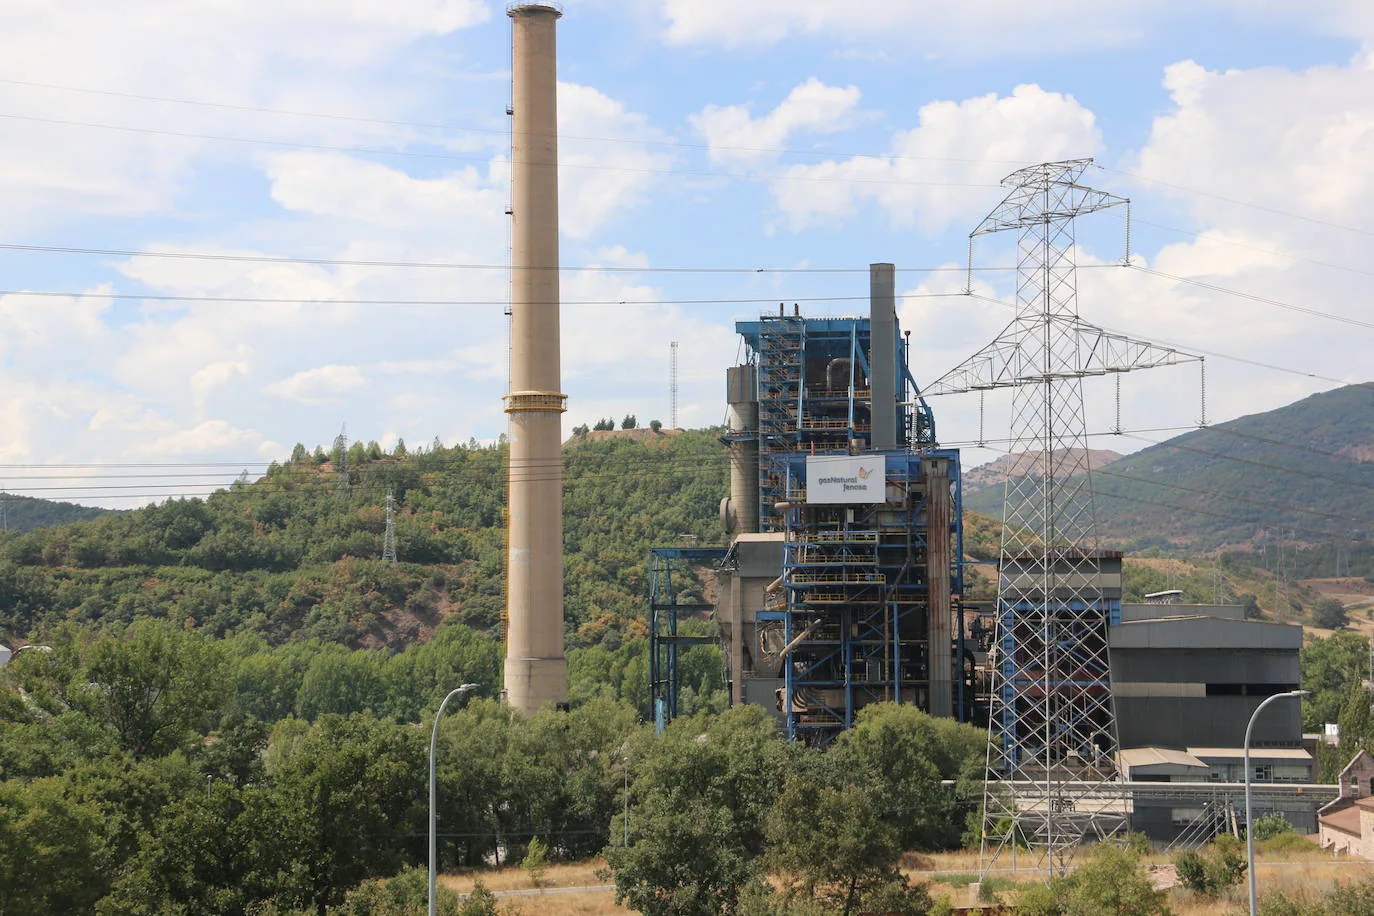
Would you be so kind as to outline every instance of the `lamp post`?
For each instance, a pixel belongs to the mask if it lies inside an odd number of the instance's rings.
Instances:
[[[1247,862],[1250,916],[1257,916],[1256,878],[1255,873],[1254,840],[1252,826],[1251,775],[1250,758],[1250,743],[1253,726],[1260,713],[1271,703],[1282,698],[1298,698],[1309,695],[1312,691],[1298,690],[1273,695],[1267,698],[1255,709],[1248,722],[1244,737],[1243,756],[1245,795],[1245,818],[1247,837]]]
[[[429,753],[429,811],[428,836],[428,916],[436,916],[436,870],[437,866],[436,841],[436,795],[435,758],[439,726],[446,706],[451,699],[469,692],[481,686],[474,683],[467,683],[453,690],[444,698],[436,714],[433,725]]]

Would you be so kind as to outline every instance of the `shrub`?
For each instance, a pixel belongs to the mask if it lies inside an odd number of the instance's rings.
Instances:
[[[1254,839],[1258,842],[1268,840],[1280,835],[1294,833],[1293,827],[1283,814],[1275,812],[1258,818],[1254,821],[1253,832]]]
[[[1180,881],[1186,888],[1208,896],[1216,897],[1229,887],[1240,882],[1246,871],[1246,860],[1238,840],[1231,836],[1223,834],[1217,837],[1200,852],[1184,851],[1173,859]]]
[[[547,843],[536,836],[530,842],[521,866],[529,875],[532,887],[539,888],[543,886],[545,873],[547,865],[548,847]]]

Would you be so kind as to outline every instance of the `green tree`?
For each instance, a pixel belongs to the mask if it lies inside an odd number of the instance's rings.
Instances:
[[[1349,619],[1344,605],[1340,600],[1330,597],[1323,597],[1316,602],[1312,608],[1313,621],[1316,626],[1327,629],[1339,630],[1348,625]]]
[[[986,732],[946,719],[937,719],[908,704],[880,703],[863,708],[854,727],[841,735],[833,750],[850,768],[862,772],[875,788],[878,807],[886,821],[897,831],[897,841],[903,849],[940,850],[959,846],[964,825],[964,813],[957,796],[942,785],[941,780],[977,781],[985,758]]]
[[[176,629],[162,620],[144,619],[135,622],[123,635],[106,635],[93,643],[84,675],[89,683],[72,692],[81,707],[106,723],[116,735],[121,746],[138,758],[163,755],[207,728],[227,697],[226,663],[221,650],[201,634]]]
[[[542,887],[548,862],[548,844],[536,835],[530,841],[527,847],[525,856],[521,863],[521,867],[529,876],[532,887],[537,889]]]
[[[108,887],[108,849],[103,839],[105,824],[96,806],[68,797],[61,782],[54,778],[25,784],[0,783],[0,912],[9,916],[44,916],[48,914],[89,912]]]
[[[1346,699],[1341,709],[1338,721],[1340,728],[1340,747],[1342,754],[1347,760],[1360,750],[1369,750],[1374,747],[1374,719],[1371,715],[1371,700],[1370,691],[1361,684],[1355,683],[1348,688]]]
[[[650,916],[703,916],[729,911],[756,873],[764,845],[764,818],[776,789],[776,781],[795,749],[783,742],[773,719],[759,707],[740,706],[714,717],[679,718],[657,741],[635,752],[642,761],[631,789],[630,845],[609,845],[604,852],[615,879],[617,901]]]
[[[781,877],[787,901],[812,900],[821,902],[827,910],[849,916],[859,908],[871,911],[876,897],[885,897],[882,912],[925,914],[931,902],[923,887],[909,888],[898,867],[901,851],[897,830],[884,820],[876,809],[873,789],[845,781],[833,761],[827,766],[803,767],[789,776],[766,820],[767,851],[765,861],[770,870]],[[905,898],[900,910],[892,905]]]
[[[1300,654],[1302,688],[1313,692],[1303,700],[1304,728],[1310,731],[1321,730],[1323,723],[1337,723],[1341,708],[1347,700],[1350,686],[1359,683],[1368,676],[1369,638],[1353,633],[1342,631],[1325,638],[1310,638],[1303,647]]]
[[[635,429],[637,426],[637,418],[632,414],[627,414],[621,422],[621,429]]]
[[[280,753],[268,755],[268,774],[279,797],[293,848],[292,860],[299,872],[305,900],[322,916],[329,905],[339,902],[345,891],[366,878],[394,873],[405,859],[408,846],[418,851],[418,842],[410,838],[423,835],[427,741],[418,729],[379,722],[364,716],[343,717],[326,715],[305,733],[298,733]]]

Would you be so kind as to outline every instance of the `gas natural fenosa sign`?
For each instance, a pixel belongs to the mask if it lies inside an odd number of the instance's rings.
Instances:
[[[807,491],[807,502],[817,504],[875,504],[886,502],[885,457],[878,456],[811,456],[806,459]]]

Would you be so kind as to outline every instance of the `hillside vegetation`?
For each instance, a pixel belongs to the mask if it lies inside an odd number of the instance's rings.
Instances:
[[[1317,546],[1345,540],[1362,541],[1374,532],[1374,387],[1359,384],[1322,393],[1278,409],[1191,432],[1127,456],[1094,473],[1093,480],[1100,534],[1112,545],[1130,550],[1158,548],[1164,553],[1205,553],[1220,549],[1256,550],[1277,539],[1280,529],[1289,545]],[[973,490],[966,495],[967,507],[1000,516],[1002,487],[994,486]]]
[[[351,449],[347,487],[341,490],[333,459],[298,446],[292,459],[253,483],[238,483],[204,500],[178,500],[68,525],[0,536],[0,629],[11,635],[27,635],[69,620],[109,625],[146,617],[166,618],[219,635],[253,632],[273,643],[311,637],[355,647],[397,645],[426,636],[448,618],[482,629],[498,628],[503,608],[505,447],[472,444],[388,455],[360,444]],[[565,493],[566,611],[571,645],[618,644],[643,632],[647,547],[685,534],[704,544],[719,539],[716,507],[726,487],[724,454],[713,431],[696,431],[642,441],[619,439],[580,443],[568,449]],[[387,490],[394,492],[400,563],[381,564]]]
[[[3,521],[3,531],[26,532],[42,527],[61,525],[92,518],[105,514],[108,510],[61,501],[42,499],[0,492],[0,517]]]

